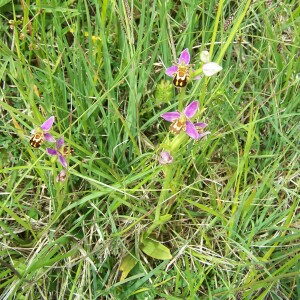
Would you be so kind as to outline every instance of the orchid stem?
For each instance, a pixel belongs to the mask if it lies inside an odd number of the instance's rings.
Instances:
[[[147,238],[153,231],[156,228],[160,225],[160,220],[162,205],[164,201],[168,198],[168,195],[170,191],[171,186],[171,182],[173,178],[174,169],[172,165],[172,164],[165,166],[165,178],[164,182],[158,201],[155,213],[155,215],[153,223],[146,232],[145,236],[143,237]]]
[[[165,165],[164,172],[165,170],[165,177],[161,192],[158,201],[157,206],[155,212],[155,216],[152,224],[146,232],[143,238],[147,238],[154,230],[156,228],[162,223],[160,221],[162,206],[165,200],[167,199],[171,189],[171,183],[173,179],[173,175],[176,170],[175,165],[173,164],[168,164],[170,165]],[[181,134],[181,135],[176,136],[172,141],[169,141],[169,145],[172,150],[170,151],[175,153],[177,149],[180,145],[185,136]],[[183,110],[185,97],[186,93],[186,89],[185,87],[180,89],[179,96],[178,110],[181,111]]]
[[[173,168],[172,164],[170,165],[166,165],[165,172],[165,180],[163,186],[158,202],[157,208],[155,212],[154,224],[155,223],[157,223],[159,221],[160,215],[161,210],[163,201],[167,198],[168,198],[168,194],[170,190],[171,182],[173,178]]]
[[[185,88],[181,88],[179,93],[179,97],[178,110],[181,111],[183,110],[184,104],[185,94],[186,88],[184,87]]]
[[[156,228],[161,224],[160,219],[161,215],[161,211],[163,207],[164,201],[169,198],[169,194],[172,188],[172,182],[174,175],[175,172],[177,168],[176,164],[172,163],[164,166],[165,176],[164,182],[161,191],[155,212],[155,216],[153,222],[153,223],[146,232],[144,236],[144,238],[150,237],[149,236],[154,230]],[[171,153],[176,153],[179,148],[186,140],[188,138],[186,134],[182,133],[173,138],[169,143],[170,145],[170,149]],[[174,192],[173,189],[172,192]]]

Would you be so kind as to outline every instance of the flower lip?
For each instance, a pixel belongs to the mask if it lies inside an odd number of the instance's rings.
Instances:
[[[39,130],[35,130],[32,134],[32,135],[30,139],[30,145],[34,148],[38,148],[44,143],[45,139],[43,131],[39,128],[37,129]]]

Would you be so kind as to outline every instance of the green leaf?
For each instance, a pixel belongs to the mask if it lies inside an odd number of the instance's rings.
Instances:
[[[171,214],[168,214],[160,216],[159,221],[158,219],[158,224],[163,224],[168,222],[172,217],[172,216]]]
[[[0,205],[3,210],[12,218],[23,227],[27,230],[31,230],[31,227],[28,220],[28,222],[25,221],[21,218],[14,212],[7,207],[1,204],[2,205]]]
[[[172,256],[169,249],[165,246],[160,243],[160,242],[147,238],[146,238],[141,245],[141,249],[144,253],[153,258],[159,259],[161,260],[170,259],[173,257]]]
[[[128,276],[129,272],[133,269],[137,262],[137,260],[130,252],[129,254],[125,256],[122,260],[119,268],[118,277],[119,280],[117,281],[122,281]]]
[[[245,202],[242,209],[243,214],[243,218],[246,213],[250,209],[252,204],[255,199],[256,194],[257,192],[255,188]]]
[[[0,0],[0,7],[1,7],[5,5],[10,2],[12,1],[10,0]]]
[[[28,212],[28,216],[33,219],[36,220],[38,220],[39,216],[39,212],[38,210],[34,208],[30,208]]]

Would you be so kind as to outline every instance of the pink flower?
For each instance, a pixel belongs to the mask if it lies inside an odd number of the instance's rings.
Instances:
[[[189,119],[193,117],[195,114],[198,108],[198,102],[197,100],[192,102],[185,108],[183,113],[177,112],[170,112],[162,114],[161,117],[168,121],[173,123],[170,126],[170,131],[176,134],[180,133],[181,131],[185,131],[189,136],[196,140],[199,138],[199,134],[196,127]]]
[[[62,136],[61,138],[57,140],[55,149],[49,148],[46,149],[47,153],[52,156],[57,156],[60,162],[64,168],[67,168],[67,164],[66,157],[70,155],[74,152],[74,149],[65,145],[64,144],[64,139]]]
[[[198,138],[199,139],[211,133],[210,131],[203,132],[205,131],[203,130],[207,125],[208,127],[208,124],[201,122],[197,123],[194,123],[194,127],[195,126],[197,130],[199,135]]]
[[[35,129],[31,132],[32,134],[31,138],[30,139],[30,145],[35,148],[39,148],[44,142],[45,140],[51,142],[55,142],[55,140],[53,136],[49,133],[47,132],[51,129],[54,122],[54,116],[52,116],[44,122],[41,126]]]
[[[56,182],[64,182],[66,179],[67,175],[65,169],[62,169],[58,174],[56,178]]]
[[[163,165],[172,163],[173,162],[173,158],[170,153],[171,152],[166,151],[162,151],[160,155],[159,162],[159,163]]]
[[[166,69],[166,75],[173,77],[173,83],[176,87],[180,87],[181,88],[186,86],[188,81],[190,77],[190,70],[192,65],[188,64],[190,63],[190,56],[189,51],[186,47],[181,53],[178,60],[178,63],[176,63],[170,67]],[[194,78],[195,80],[200,79],[200,76],[198,76]]]

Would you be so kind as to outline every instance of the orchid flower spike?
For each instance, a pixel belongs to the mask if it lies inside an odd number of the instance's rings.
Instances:
[[[34,148],[38,148],[43,144],[45,140],[51,142],[55,142],[55,140],[53,136],[49,133],[47,132],[51,129],[54,122],[54,116],[52,116],[44,122],[41,126],[35,129],[31,132],[32,135],[30,139],[30,145]]]
[[[189,51],[186,47],[181,53],[178,60],[178,63],[176,63],[170,67],[166,69],[166,75],[173,77],[173,84],[177,87],[182,88],[186,86],[188,81],[189,81],[190,75],[190,70],[192,66],[192,65],[188,64],[190,63],[190,56]],[[194,78],[195,80],[200,79],[200,76],[198,76]]]
[[[71,147],[66,146],[64,143],[64,139],[62,136],[61,138],[57,140],[55,149],[49,148],[46,149],[46,150],[49,155],[58,157],[59,160],[61,164],[64,168],[67,168],[67,164],[66,157],[73,154],[74,153],[74,149]]]

